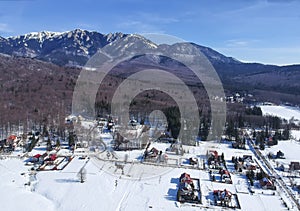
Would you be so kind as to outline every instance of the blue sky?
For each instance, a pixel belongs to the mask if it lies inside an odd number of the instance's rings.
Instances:
[[[172,35],[202,45],[210,47],[228,56],[232,56],[243,61],[252,61],[271,64],[289,64],[300,63],[300,0],[192,0],[188,1],[176,0],[121,0],[117,1],[109,0],[105,1],[97,0],[74,1],[62,0],[0,0],[0,36],[4,37],[42,30],[55,31],[65,31],[79,28],[98,31],[102,33],[116,32],[131,33],[162,33]]]

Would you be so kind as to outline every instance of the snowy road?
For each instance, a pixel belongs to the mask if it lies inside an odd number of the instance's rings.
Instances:
[[[282,179],[280,175],[277,174],[277,173],[270,164],[267,159],[263,156],[259,150],[254,148],[253,145],[252,140],[247,140],[248,146],[249,144],[250,149],[254,151],[254,153],[258,159],[261,163],[260,166],[263,166],[265,170],[266,170],[268,174],[273,176],[274,177],[278,187],[281,189],[282,193],[284,193],[288,196],[287,199],[288,200],[292,202],[292,207],[297,207],[298,210],[300,210],[300,205],[294,195],[286,184]]]

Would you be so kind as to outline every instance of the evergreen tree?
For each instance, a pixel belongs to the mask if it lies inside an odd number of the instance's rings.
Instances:
[[[233,136],[235,137],[235,141],[239,142],[240,141],[238,129],[236,128],[234,128],[234,132]]]
[[[73,132],[69,132],[68,142],[69,146],[70,147],[75,145],[75,140],[74,133]]]
[[[226,132],[225,132],[227,136],[231,139],[233,138],[231,137],[235,137],[235,132],[234,123],[231,119],[227,124]]]
[[[263,136],[268,137],[269,137],[269,129],[267,125],[266,124],[265,131],[265,135]]]
[[[48,137],[49,135],[49,133],[47,129],[47,127],[44,123],[43,128],[43,135],[44,137]]]
[[[56,141],[56,147],[59,148],[60,146],[60,142],[58,138]]]
[[[246,108],[245,112],[247,115],[251,115],[262,116],[262,111],[260,107],[253,106],[255,107],[251,108]]]
[[[238,115],[238,127],[240,128],[244,127],[244,120],[242,115]]]
[[[180,130],[181,125],[180,120],[180,113],[179,108],[174,106],[175,107],[170,107],[165,109],[164,112],[166,116],[168,123],[168,130],[170,130],[173,137],[174,138],[176,139],[178,137]]]
[[[49,140],[48,138],[46,147],[47,151],[51,151],[52,150],[52,146],[50,138]]]
[[[290,137],[290,130],[288,124],[284,130],[283,129],[282,136],[283,141],[284,140],[288,140]]]
[[[265,143],[265,138],[263,134],[265,133],[261,132],[259,138],[259,146],[260,150],[264,150],[265,148],[265,144],[264,141]]]
[[[252,133],[253,138],[256,138],[256,132],[254,128],[253,131],[253,135]]]
[[[273,139],[277,140],[277,141],[281,139],[281,133],[279,131],[275,131],[275,133],[273,137]]]
[[[205,140],[203,141],[207,140],[207,139],[209,132],[209,124],[208,120],[209,121],[207,118],[203,117],[202,117],[200,121],[200,128],[199,135],[201,138],[201,140]]]

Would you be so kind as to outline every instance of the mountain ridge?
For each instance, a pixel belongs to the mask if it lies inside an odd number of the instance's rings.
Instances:
[[[53,32],[47,31],[27,33],[27,34],[0,39],[0,52],[5,54],[33,58],[35,58],[53,63],[61,66],[72,65],[76,66],[77,65],[83,66],[90,56],[96,53],[98,49],[117,39],[124,37],[125,35],[119,32],[105,35],[97,32],[78,29],[65,32]]]
[[[158,45],[141,35],[135,34],[124,34],[120,32],[106,34],[102,34],[96,31],[91,31],[79,29],[75,29],[71,31],[61,32],[52,32],[48,31],[34,32],[23,35],[5,38],[0,37],[0,54],[6,54],[12,56],[33,58],[61,66],[72,67],[84,66],[89,59],[100,49],[109,45],[116,46],[116,41],[123,41],[127,42],[125,45],[115,49],[116,52],[132,47],[147,49],[158,48],[168,48],[172,50],[173,45],[162,44]],[[247,63],[239,61],[232,57],[228,57],[218,52],[211,48],[193,43],[189,43],[198,49],[206,56],[217,72],[225,88],[231,92],[240,91],[244,91],[248,92],[254,90],[275,91],[299,96],[300,86],[298,82],[300,79],[300,65],[297,64],[284,66],[270,65],[255,63]],[[128,75],[130,66],[125,66],[117,73],[121,75]],[[148,57],[145,62],[153,62],[160,66],[162,60]],[[169,69],[174,69],[178,68],[178,64],[174,61],[168,61]],[[182,72],[182,78],[188,78],[192,80],[191,76]],[[177,47],[184,47],[184,43],[177,43]],[[278,100],[284,101],[284,98]],[[134,60],[139,58],[132,58]]]
[[[53,50],[57,52],[62,50],[59,48],[68,48],[76,53],[80,56],[86,55],[89,59],[99,48],[101,48],[115,40],[129,36],[134,36],[137,34],[124,34],[121,32],[103,34],[94,30],[92,31],[77,28],[70,31],[58,32],[48,31],[32,32],[21,35],[5,37],[0,36],[0,53],[4,53],[4,54],[36,58],[54,63],[61,66],[68,65],[66,62],[55,59],[51,60],[51,56],[56,57],[48,51]],[[200,45],[196,43],[190,43],[195,46],[213,63],[221,63],[244,64],[267,65],[279,67],[291,66],[300,64],[282,65],[264,64],[256,62],[242,62],[233,57],[226,56],[211,48],[206,46]],[[79,61],[77,65],[84,66],[84,62]],[[140,35],[140,37],[146,38]],[[73,43],[69,42],[73,41]]]
[[[44,31],[38,32],[33,32],[17,36],[11,36],[6,38],[0,37],[0,53],[11,55],[21,56],[40,59],[41,60],[48,61],[56,64],[62,66],[75,64],[83,67],[85,63],[97,50],[114,41],[121,38],[125,38],[131,36],[138,36],[135,34],[124,34],[120,32],[104,34],[98,32],[78,29],[71,30],[73,31],[59,32]],[[224,56],[211,48],[193,43],[190,44],[198,47],[211,61],[218,60],[221,62],[239,63],[241,62],[231,57]],[[60,60],[56,57],[62,56],[63,53],[71,62]],[[71,52],[75,54],[72,59],[69,55]],[[142,39],[148,39],[140,35],[137,35]],[[82,57],[86,57],[86,59],[82,59]]]

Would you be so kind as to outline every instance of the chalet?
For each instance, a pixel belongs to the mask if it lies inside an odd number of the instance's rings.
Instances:
[[[300,163],[298,162],[291,162],[289,166],[289,170],[293,171],[296,170],[300,170]]]
[[[277,145],[278,143],[278,142],[274,137],[270,136],[271,137],[266,138],[265,143],[269,146]]]
[[[41,154],[37,154],[32,157],[32,158],[34,162],[38,162],[40,158],[42,155]]]
[[[217,160],[218,158],[218,152],[214,150],[209,150],[207,153],[207,157],[210,158]]]
[[[221,181],[223,181],[228,184],[231,184],[232,183],[231,178],[229,171],[225,169],[221,169],[219,172],[219,173],[221,176]]]
[[[300,185],[296,185],[296,189],[299,193],[300,189]]]
[[[144,159],[147,160],[145,159],[156,160],[157,162],[166,161],[167,159],[167,155],[165,154],[163,154],[163,152],[159,150],[154,147],[149,151],[146,149],[144,153]]]
[[[223,152],[220,156],[216,150],[208,150],[206,155],[207,157],[207,161],[209,168],[218,169],[222,169],[220,168],[224,167],[225,162],[224,159],[224,154]]]
[[[6,140],[6,145],[12,147],[16,147],[17,143],[18,139],[17,141],[17,136],[15,135],[10,135]]]
[[[214,200],[216,205],[222,205],[229,206],[230,201],[231,203],[232,194],[231,192],[225,189],[223,191],[221,190],[214,190],[213,192]]]
[[[45,160],[45,161],[49,161],[52,162],[56,160],[57,156],[56,154],[53,154],[49,155],[50,156],[46,159]]]
[[[263,189],[269,189],[274,190],[276,188],[271,180],[266,177],[264,177],[264,178],[260,180],[260,184]]]
[[[217,151],[213,150],[209,150],[208,152],[207,150],[207,160],[208,164],[210,167],[211,168],[219,168],[220,166],[220,156],[219,156]]]
[[[279,150],[276,155],[276,158],[284,159],[284,153],[283,152]]]
[[[248,158],[244,160],[244,168],[248,170],[256,170],[257,168],[257,164],[256,166],[255,162],[254,162],[250,159]]]
[[[252,156],[250,155],[243,155],[243,160],[242,158],[243,162],[243,165],[244,169],[251,170],[256,170],[257,168],[257,167],[256,163],[252,160]]]
[[[190,165],[194,165],[198,164],[198,159],[196,157],[193,157],[189,158],[189,161]]]
[[[287,164],[283,164],[285,163],[282,164],[277,168],[281,171],[288,172],[290,168],[291,167]]]
[[[243,160],[249,159],[252,160],[252,155],[243,155]]]
[[[154,147],[149,151],[148,156],[152,157],[156,157],[159,153],[159,150],[158,150]]]
[[[187,183],[185,182],[190,183],[192,182],[190,175],[186,173],[182,173],[184,174],[181,174],[180,179],[180,183]]]

